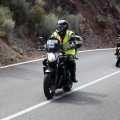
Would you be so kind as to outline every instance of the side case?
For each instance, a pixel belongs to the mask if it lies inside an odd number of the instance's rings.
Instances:
[[[80,48],[81,47],[83,43],[83,39],[79,36],[75,35],[75,42],[77,46],[77,48]]]

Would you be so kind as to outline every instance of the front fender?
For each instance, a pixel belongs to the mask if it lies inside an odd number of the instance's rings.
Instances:
[[[52,71],[52,69],[50,68],[46,68],[45,73],[51,73]]]

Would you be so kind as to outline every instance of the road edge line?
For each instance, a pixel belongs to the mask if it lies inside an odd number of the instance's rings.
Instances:
[[[32,60],[30,61],[22,62],[14,64],[2,66],[1,65],[0,69],[2,69],[14,66],[22,65],[28,63],[36,62],[44,59],[45,58],[41,58],[41,59]],[[90,52],[98,51],[109,50],[116,49],[114,48],[108,48],[104,49],[98,49],[88,50],[78,51],[77,53]]]

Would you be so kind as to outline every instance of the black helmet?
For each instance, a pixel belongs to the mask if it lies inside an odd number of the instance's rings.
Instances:
[[[56,32],[61,36],[65,34],[67,29],[68,29],[68,23],[64,20],[59,20],[56,26]]]

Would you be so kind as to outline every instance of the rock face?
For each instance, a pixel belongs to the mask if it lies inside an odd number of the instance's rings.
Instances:
[[[115,47],[116,45],[116,37],[120,32],[120,12],[116,8],[116,4],[118,5],[118,1],[120,5],[120,0],[44,0],[45,4],[44,6],[45,10],[49,13],[50,11],[54,12],[58,7],[62,8],[61,14],[62,12],[62,15],[64,10],[68,11],[69,14],[75,14],[77,13],[82,15],[83,16],[83,20],[81,24],[82,28],[82,32],[78,34],[84,38],[84,43],[80,50],[89,49],[104,48],[111,47]],[[0,66],[4,65],[11,64],[24,61],[31,60],[43,57],[45,54],[45,52],[41,52],[36,50],[35,42],[31,36],[25,36],[24,39],[19,39],[15,37],[13,39],[15,46],[10,46],[4,39],[0,38]],[[34,4],[35,0],[28,0],[26,1],[31,1],[31,4]],[[120,6],[118,6],[117,6],[119,10]],[[29,31],[29,28],[26,29]]]
[[[76,13],[74,12],[78,9],[76,9],[76,6],[73,1],[72,3],[71,0],[65,0],[67,1],[63,0],[57,0],[56,3],[56,5],[60,5],[63,9],[70,12],[71,13]]]
[[[96,21],[101,28],[105,29],[106,27],[106,21],[103,17],[103,16],[99,14],[95,16]]]
[[[117,34],[120,34],[120,25],[117,25],[116,28]]]
[[[51,9],[58,7],[56,6],[61,6],[63,10],[69,11],[71,13],[75,13],[77,10],[76,4],[72,1],[74,0],[55,0],[57,1],[51,0],[46,0],[46,4],[47,6],[45,8],[50,10]],[[52,6],[55,6],[51,8],[51,7],[50,5],[48,9],[48,6],[47,8],[48,4],[50,4],[51,2]]]

